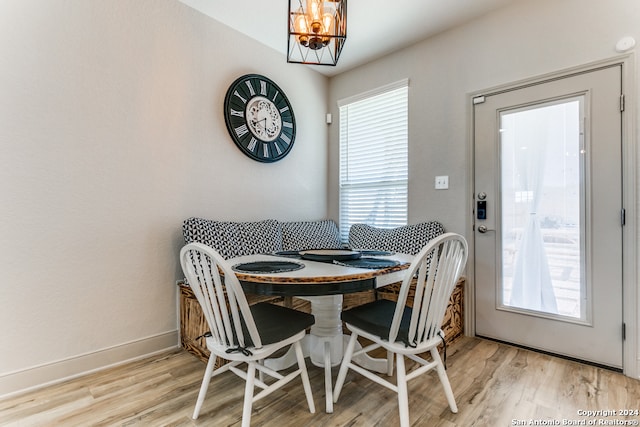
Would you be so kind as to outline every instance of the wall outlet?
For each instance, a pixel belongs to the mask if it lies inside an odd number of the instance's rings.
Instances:
[[[448,189],[448,176],[436,176],[435,179],[435,189]]]

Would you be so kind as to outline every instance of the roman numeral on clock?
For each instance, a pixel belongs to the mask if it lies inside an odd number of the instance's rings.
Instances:
[[[254,96],[255,94],[255,92],[250,80],[247,80],[246,83],[247,87],[248,86],[251,96]]]
[[[254,152],[255,149],[257,144],[257,141],[255,137],[251,137],[250,141],[247,147],[251,152]]]
[[[244,124],[236,128],[235,129],[236,135],[239,137],[241,137],[248,133],[249,131],[246,125],[247,124]]]
[[[234,95],[241,99],[243,103],[246,104],[247,100],[241,96],[238,92],[239,91],[234,91]]]

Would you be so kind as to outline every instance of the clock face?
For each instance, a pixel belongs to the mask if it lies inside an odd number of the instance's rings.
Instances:
[[[292,148],[295,139],[296,125],[293,110],[287,98],[281,89],[271,80],[263,76],[255,74],[248,74],[239,78],[231,84],[225,96],[224,105],[225,122],[231,137],[240,150],[252,159],[262,162],[273,162],[284,158]]]

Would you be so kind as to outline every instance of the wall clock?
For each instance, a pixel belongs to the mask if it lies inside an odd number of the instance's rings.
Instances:
[[[224,113],[226,126],[232,139],[241,151],[254,160],[262,162],[275,162],[285,157],[291,149],[294,143],[296,131],[295,117],[292,107],[283,91],[271,80],[261,75],[255,74],[248,74],[238,78],[232,83],[227,91],[224,102]]]

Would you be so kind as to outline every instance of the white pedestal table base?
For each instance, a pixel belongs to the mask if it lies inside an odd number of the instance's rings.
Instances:
[[[331,368],[337,366],[341,363],[344,351],[350,336],[342,334],[342,322],[340,318],[343,299],[343,295],[330,295],[324,296],[302,297],[311,302],[311,312],[315,317],[315,323],[311,328],[310,333],[305,336],[301,343],[304,355],[310,358],[311,363],[325,369],[325,385],[326,413],[333,413],[333,396]],[[280,357],[265,360],[265,366],[275,370],[283,370],[297,363],[294,349],[290,348],[288,352]],[[387,373],[387,359],[373,358],[364,354],[353,359],[354,362],[366,368],[381,373]],[[363,348],[357,344],[356,351]]]

